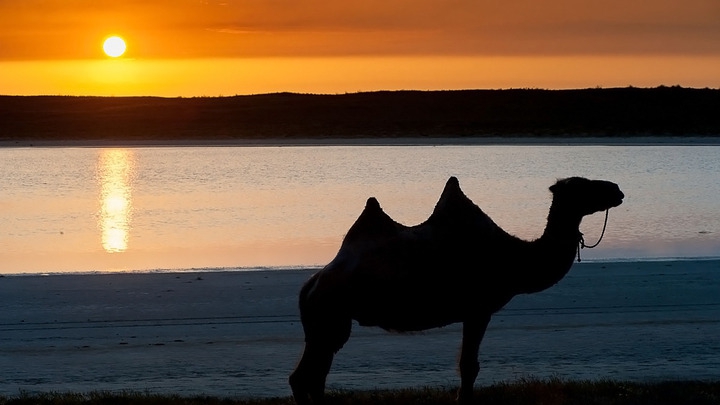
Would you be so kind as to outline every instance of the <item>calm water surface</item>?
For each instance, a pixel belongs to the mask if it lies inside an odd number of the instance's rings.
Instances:
[[[368,197],[376,196],[388,215],[409,226],[424,221],[431,212],[449,175],[458,177],[465,193],[501,226],[524,239],[541,235],[550,202],[549,186],[559,178],[573,176],[606,179],[618,183],[626,195],[625,203],[611,211],[607,233],[599,249],[582,251],[588,260],[720,256],[720,181],[720,146],[462,146],[194,147],[168,147],[113,149],[91,148],[0,148],[0,273],[18,273],[248,267],[321,266],[333,257],[345,232],[361,212]],[[602,230],[602,213],[585,219],[582,228],[588,242],[594,242]]]

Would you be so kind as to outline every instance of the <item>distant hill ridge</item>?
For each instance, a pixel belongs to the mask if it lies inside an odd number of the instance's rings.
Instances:
[[[0,96],[0,141],[57,140],[166,141],[178,140],[295,139],[405,137],[459,137],[518,136],[550,137],[565,135],[577,136],[720,136],[720,90],[661,86],[657,88],[626,88],[563,90],[526,89],[438,91],[385,91],[330,95],[282,93],[244,96],[200,98],[34,96]]]

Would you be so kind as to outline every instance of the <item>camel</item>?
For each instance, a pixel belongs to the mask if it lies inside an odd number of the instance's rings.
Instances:
[[[299,304],[305,339],[303,354],[289,381],[295,401],[300,405],[323,402],[325,384],[334,356],[349,339],[353,319],[361,326],[377,326],[389,331],[406,332],[420,331],[462,322],[462,342],[459,362],[460,378],[458,401],[465,404],[472,399],[473,386],[479,371],[478,353],[480,344],[492,315],[506,305],[515,295],[539,292],[558,283],[571,268],[582,237],[579,227],[584,216],[621,205],[624,195],[613,182],[575,177],[560,180],[550,187],[553,197],[544,233],[536,240],[526,241],[505,232],[461,191],[457,178],[450,177],[431,216],[421,224],[408,227],[396,222],[384,212],[375,198],[369,198],[363,211],[346,235],[335,258],[306,282],[300,291]]]

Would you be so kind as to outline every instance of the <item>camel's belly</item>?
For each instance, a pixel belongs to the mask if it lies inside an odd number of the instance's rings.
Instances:
[[[376,301],[371,304],[367,304],[353,311],[353,317],[361,326],[377,326],[387,330],[398,331],[418,331],[445,326],[454,323],[463,322],[467,310],[457,303],[441,305],[436,302],[414,302],[410,301],[396,302],[390,300],[383,303]]]
[[[371,319],[366,321],[358,320],[358,323],[362,326],[375,326],[389,331],[398,332],[417,332],[446,326],[453,323],[462,322],[459,320],[433,319],[417,319],[407,318],[402,320],[396,319],[381,320]]]
[[[471,292],[449,289],[445,291],[439,289],[431,292],[425,290],[424,292],[397,294],[371,294],[355,300],[351,313],[353,319],[363,326],[377,326],[388,330],[399,331],[418,331],[441,327],[489,315],[499,310],[510,301],[512,295],[498,292],[478,291]]]

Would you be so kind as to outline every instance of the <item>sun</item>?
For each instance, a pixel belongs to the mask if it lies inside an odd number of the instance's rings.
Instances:
[[[111,36],[106,39],[103,44],[103,49],[106,54],[111,57],[115,58],[119,57],[125,53],[126,49],[126,43],[121,37],[117,36]]]

